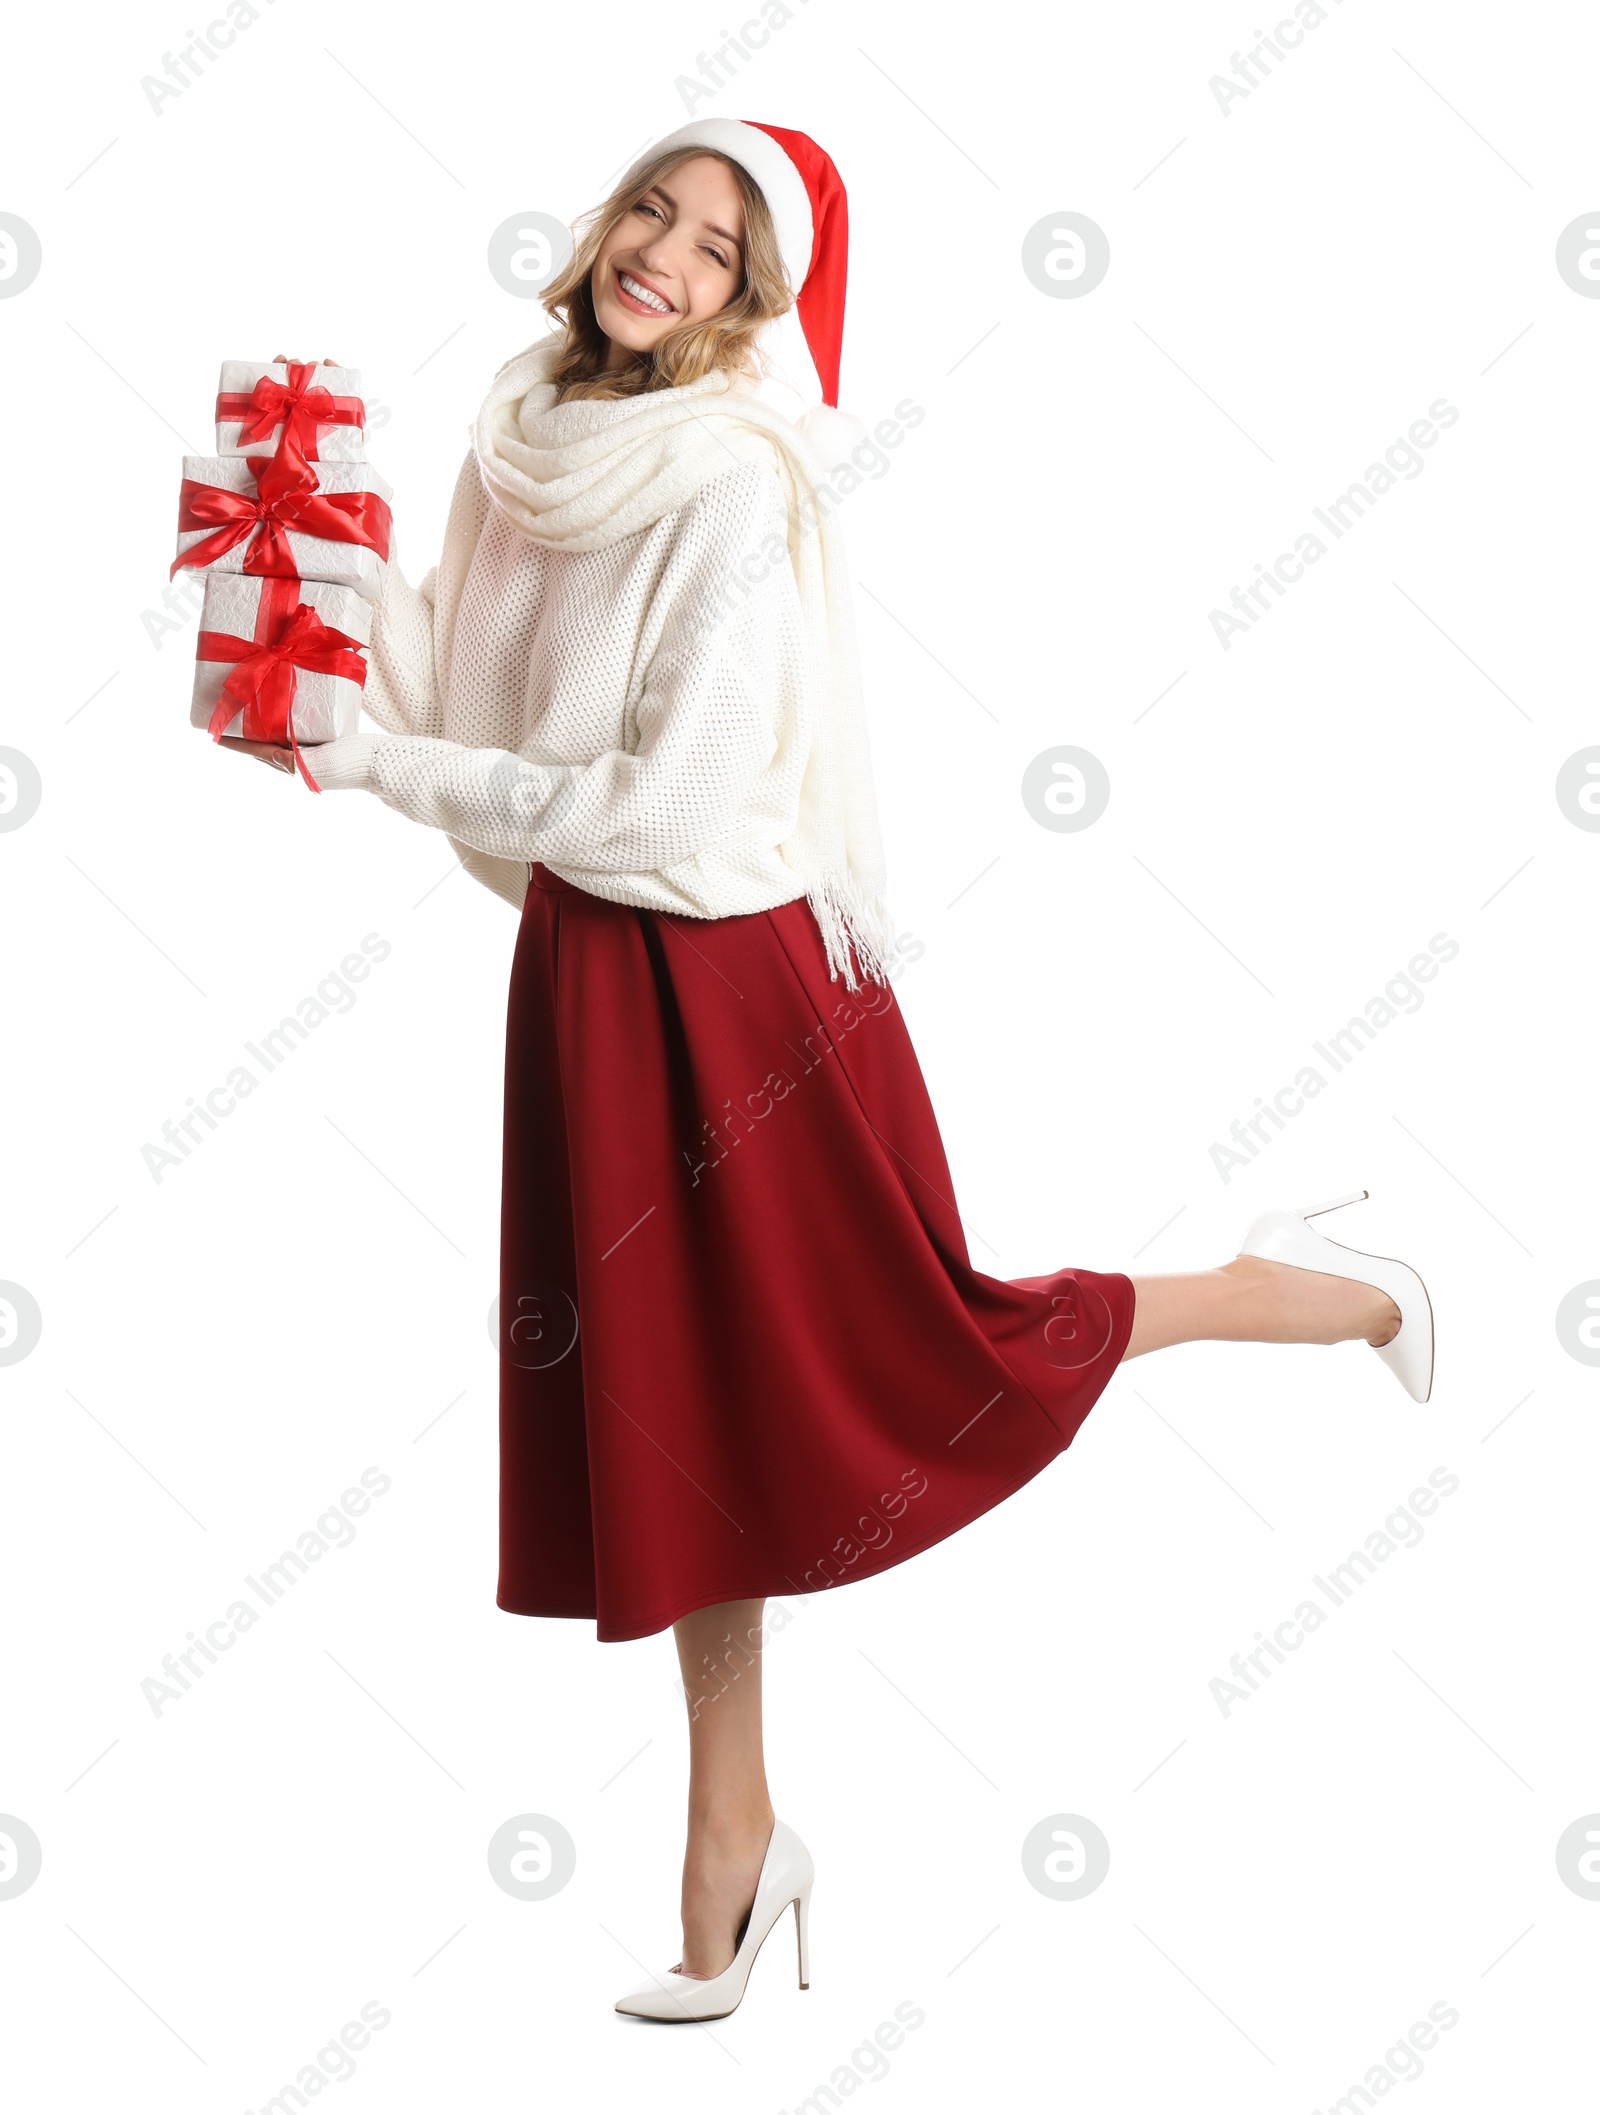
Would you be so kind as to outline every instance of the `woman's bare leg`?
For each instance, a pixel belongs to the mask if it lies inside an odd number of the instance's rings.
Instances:
[[[752,1903],[774,1819],[765,1773],[762,1739],[761,1662],[763,1599],[748,1599],[720,1604],[691,1613],[673,1625],[689,1715],[690,1763],[687,1842],[682,1885],[683,1954],[679,1972],[700,1978],[720,1974],[734,1959],[736,1933]]]
[[[1219,1268],[1188,1273],[1132,1277],[1136,1298],[1134,1324],[1124,1359],[1183,1342],[1207,1340],[1329,1344],[1359,1338],[1377,1346],[1389,1342],[1400,1328],[1400,1313],[1394,1301],[1376,1287],[1260,1258],[1239,1255]]]
[[[763,1599],[726,1602],[691,1613],[673,1625],[689,1718],[690,1762],[687,1840],[682,1885],[683,1954],[677,1972],[704,1979],[721,1973],[733,1960],[736,1935],[751,1904],[774,1820],[762,1746],[761,1665]],[[1214,1270],[1133,1277],[1137,1307],[1125,1359],[1178,1343],[1200,1340],[1333,1343],[1357,1337],[1381,1345],[1399,1329],[1399,1311],[1389,1297],[1373,1287],[1261,1259],[1238,1257]]]

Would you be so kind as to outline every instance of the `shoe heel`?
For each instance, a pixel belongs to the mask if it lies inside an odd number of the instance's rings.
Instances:
[[[810,1891],[809,1887],[793,1900],[796,1918],[799,1986],[802,1990],[810,1988],[808,1915]]]
[[[1368,1198],[1370,1193],[1366,1189],[1363,1189],[1323,1202],[1311,1207],[1300,1208],[1298,1214],[1303,1219],[1307,1219],[1327,1213]]]

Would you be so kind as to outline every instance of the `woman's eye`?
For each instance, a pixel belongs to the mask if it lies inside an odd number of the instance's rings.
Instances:
[[[726,268],[727,264],[727,259],[716,250],[708,246],[708,252],[719,265]]]

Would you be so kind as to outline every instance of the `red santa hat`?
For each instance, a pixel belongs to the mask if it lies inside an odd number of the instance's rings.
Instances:
[[[702,148],[720,151],[744,169],[759,186],[767,204],[790,285],[797,292],[794,307],[780,323],[797,316],[800,329],[775,332],[779,373],[807,406],[796,423],[828,464],[840,461],[867,436],[860,422],[838,408],[838,387],[847,273],[848,221],[845,187],[829,155],[805,133],[751,121],[712,117],[691,121],[654,144],[631,164],[629,176],[666,149]]]

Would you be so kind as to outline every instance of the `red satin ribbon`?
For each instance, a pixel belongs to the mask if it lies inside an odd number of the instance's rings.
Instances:
[[[179,553],[169,571],[169,579],[182,567],[207,567],[246,539],[252,539],[240,570],[251,576],[298,576],[298,566],[288,541],[288,532],[365,545],[387,562],[393,521],[388,504],[374,492],[324,493],[296,486],[294,468],[280,456],[271,458],[255,480],[256,491],[243,493],[185,478],[180,485],[179,532],[213,527],[214,533]]]
[[[293,710],[299,670],[342,676],[363,686],[367,665],[357,640],[323,623],[311,606],[299,601],[300,583],[292,578],[263,578],[253,638],[202,630],[197,641],[197,660],[234,663],[207,727],[214,741],[220,740],[229,722],[242,710],[242,738],[291,748],[298,771],[312,791],[319,792],[295,737]]]
[[[364,404],[361,398],[335,396],[322,385],[310,386],[316,362],[279,361],[287,370],[287,383],[263,375],[249,392],[218,392],[214,414],[217,422],[241,420],[238,446],[266,440],[281,422],[283,431],[276,454],[301,466],[318,459],[319,428],[323,425],[353,425],[364,429]]]

